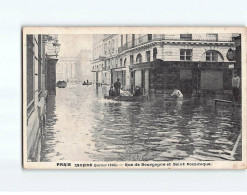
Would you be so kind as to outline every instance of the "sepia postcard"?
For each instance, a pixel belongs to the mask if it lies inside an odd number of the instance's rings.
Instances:
[[[22,69],[23,107],[22,111],[23,127],[23,168],[28,169],[246,169],[246,113],[246,27],[240,27],[24,27],[22,32],[23,38],[23,58]]]

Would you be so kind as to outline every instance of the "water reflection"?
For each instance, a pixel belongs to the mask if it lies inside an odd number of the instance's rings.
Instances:
[[[181,101],[165,101],[163,96],[156,95],[150,101],[134,102],[116,102],[112,100],[104,100],[102,95],[107,94],[108,88],[99,86],[96,91],[94,86],[70,85],[64,89],[57,88],[57,95],[48,97],[47,108],[47,122],[42,141],[41,161],[57,161],[61,160],[82,161],[123,161],[154,160],[158,161],[175,160],[241,160],[241,143],[233,159],[230,155],[239,134],[241,126],[239,108],[220,106],[215,113],[212,97],[206,98],[194,99],[189,97]]]

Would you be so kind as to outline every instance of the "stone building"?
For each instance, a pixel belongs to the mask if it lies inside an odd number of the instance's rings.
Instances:
[[[97,41],[102,45],[106,44],[112,47],[112,37],[116,37],[117,41],[118,51],[116,55],[109,56],[109,46],[101,47],[100,53],[104,56],[98,64],[96,62],[93,70],[99,74],[103,73],[103,64],[105,64],[106,70],[111,73],[111,83],[116,81],[116,77],[120,78],[124,88],[132,91],[137,86],[141,87],[144,94],[151,92],[160,93],[168,93],[175,88],[179,88],[183,93],[187,93],[209,91],[219,91],[223,92],[231,89],[231,83],[232,71],[231,67],[235,64],[235,59],[231,59],[227,57],[230,51],[235,51],[235,43],[233,40],[233,34],[215,34],[209,33],[207,34],[135,34],[109,35]],[[94,53],[96,48],[94,46]]]
[[[84,49],[80,51],[77,57],[78,59],[78,64],[79,64],[78,68],[79,68],[78,72],[80,72],[80,76],[79,80],[82,81],[88,81],[86,80],[92,81],[93,79],[91,69],[92,52],[91,50],[86,50]]]
[[[79,80],[81,76],[81,72],[79,66],[79,62],[77,57],[61,57],[58,63],[57,62],[56,81],[60,81],[73,82],[79,81]]]
[[[23,72],[25,80],[23,81],[25,88],[24,86],[23,100],[26,101],[23,108],[25,113],[26,119],[24,123],[27,129],[27,148],[27,156],[28,160],[35,161],[39,161],[39,153],[41,134],[45,124],[46,104],[46,99],[47,95],[55,95],[56,91],[56,85],[55,81],[56,77],[56,64],[58,60],[57,57],[56,48],[54,47],[54,43],[57,43],[57,35],[56,35],[27,34],[24,40],[24,45],[23,52],[25,56],[23,63]]]

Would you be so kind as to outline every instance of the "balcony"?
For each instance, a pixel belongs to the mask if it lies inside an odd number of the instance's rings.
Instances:
[[[124,51],[150,42],[166,40],[167,41],[177,41],[186,42],[190,41],[191,42],[233,42],[232,37],[224,38],[220,38],[219,40],[218,36],[216,37],[207,37],[203,38],[199,37],[198,38],[196,37],[190,36],[192,37],[187,37],[179,36],[179,34],[174,35],[164,34],[154,34],[151,36],[147,34],[136,39],[126,43],[121,47],[118,48],[118,53],[122,53]]]

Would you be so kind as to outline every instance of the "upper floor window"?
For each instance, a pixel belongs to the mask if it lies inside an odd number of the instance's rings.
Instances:
[[[152,34],[148,34],[148,41],[152,40]]]
[[[157,58],[157,48],[154,48],[153,51],[153,60],[156,60]]]
[[[180,60],[186,60],[191,61],[192,59],[192,49],[180,49]]]
[[[122,57],[120,60],[120,68],[122,65]]]
[[[107,52],[107,44],[105,42],[104,47],[104,53],[106,56]]]
[[[112,39],[112,53],[114,53],[115,43],[114,39],[113,41]]]
[[[206,61],[218,61],[219,55],[220,54],[216,51],[207,51],[206,54]]]
[[[188,41],[192,40],[192,34],[180,34],[180,40]]]
[[[136,62],[138,63],[142,63],[142,55],[139,53],[136,58]]]
[[[147,62],[150,62],[150,51],[146,51],[146,58]]]
[[[130,55],[130,64],[133,64],[134,62],[134,56],[132,55]]]
[[[214,41],[218,41],[218,34],[206,34],[207,39]]]

